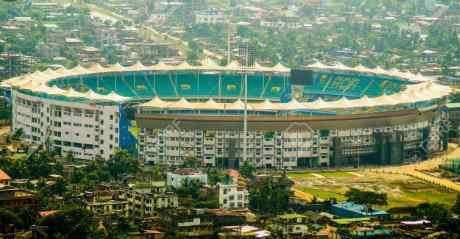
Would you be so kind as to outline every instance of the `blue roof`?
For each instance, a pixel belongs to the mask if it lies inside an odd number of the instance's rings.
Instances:
[[[374,216],[375,217],[388,215],[388,213],[384,211],[376,209],[372,209],[372,211],[367,210],[365,206],[351,202],[344,202],[346,203],[342,203],[334,204],[332,205],[332,209],[335,213],[340,214],[343,214],[338,216],[366,216],[370,217]]]

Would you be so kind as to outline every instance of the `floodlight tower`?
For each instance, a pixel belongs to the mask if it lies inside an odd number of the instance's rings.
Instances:
[[[247,43],[240,50],[240,58],[242,58],[241,70],[244,76],[244,104],[243,127],[243,135],[244,133],[243,142],[243,162],[247,162],[247,146],[248,124],[248,71],[253,65],[253,60],[250,55],[251,53],[252,57],[254,57],[254,53],[252,49],[250,51],[249,42],[245,42]]]
[[[243,75],[244,73],[244,112],[243,135],[244,133],[243,142],[243,162],[247,162],[247,141],[248,127],[247,116],[248,118],[247,111],[247,106],[248,102],[247,100],[248,96],[248,92],[247,87],[248,86],[247,79],[247,69],[249,65],[248,62],[249,54],[249,50],[248,52],[249,47],[247,43],[246,46],[242,49],[244,49],[244,59],[243,64],[241,64]]]

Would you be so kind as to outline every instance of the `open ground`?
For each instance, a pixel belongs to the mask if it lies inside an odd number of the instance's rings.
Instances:
[[[437,156],[430,160],[415,164],[396,167],[369,168],[354,170],[320,171],[290,172],[288,175],[295,183],[293,189],[297,198],[307,201],[311,201],[315,197],[319,200],[326,200],[332,198],[342,201],[346,199],[344,195],[350,188],[358,188],[364,190],[370,190],[380,192],[387,193],[388,197],[388,205],[382,208],[387,209],[395,207],[413,206],[423,202],[438,203],[444,204],[446,207],[450,207],[455,201],[458,191],[454,187],[460,185],[451,180],[434,176],[431,172],[437,169],[439,165],[447,160],[455,158],[460,158],[460,148],[456,145],[449,145],[448,153]],[[446,183],[454,188],[447,187],[443,184]]]

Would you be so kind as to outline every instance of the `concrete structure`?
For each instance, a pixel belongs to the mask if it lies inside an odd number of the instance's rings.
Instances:
[[[226,22],[226,18],[224,13],[225,12],[214,9],[210,9],[205,11],[200,11],[195,14],[195,23],[200,24],[222,24]]]
[[[238,167],[242,157],[244,137],[242,123],[244,103],[241,99],[245,92],[240,64],[234,61],[223,67],[209,61],[201,66],[192,66],[185,62],[178,65],[170,65],[161,62],[152,66],[144,66],[140,62],[125,68],[119,64],[106,67],[96,64],[87,68],[80,66],[70,69],[47,70],[9,79],[2,82],[2,86],[11,90],[6,95],[12,102],[13,130],[21,128],[24,132],[24,140],[36,144],[43,144],[64,154],[72,153],[75,158],[90,159],[101,157],[107,159],[118,149],[133,149],[137,141],[129,130],[131,121],[135,119],[140,128],[138,153],[141,160],[155,164],[182,165],[186,159],[194,158],[204,165],[222,167]],[[301,81],[291,80],[290,69],[280,64],[268,67],[256,63],[248,72],[248,158],[256,167],[273,168],[284,168],[330,166],[358,166],[364,164],[394,164],[429,158],[429,154],[445,150],[447,137],[442,129],[446,121],[446,113],[443,109],[451,89],[421,75],[379,68],[370,69],[363,66],[349,67],[339,64],[333,66],[316,63],[305,68],[307,73]],[[134,117],[129,113],[135,106],[137,111]]]
[[[86,209],[90,211],[95,215],[100,217],[116,215],[127,217],[129,215],[128,206],[128,202],[126,201],[113,200],[109,200],[107,201],[102,201],[90,202],[86,203]]]
[[[165,182],[150,182],[145,184],[135,184],[130,188],[122,192],[121,198],[128,202],[129,212],[130,216],[143,217],[148,217],[157,216],[160,210],[178,208],[179,204],[177,195],[172,192],[167,192]]]
[[[186,181],[189,181],[196,180],[203,184],[203,185],[207,185],[207,174],[195,171],[191,169],[179,169],[174,172],[168,172],[167,175],[167,186],[171,187],[176,188],[182,187]]]
[[[244,187],[231,183],[230,184],[218,183],[217,186],[218,190],[219,206],[220,208],[229,209],[238,209],[247,208],[249,204],[249,195],[248,190]]]
[[[303,215],[297,214],[284,214],[280,215],[273,219],[273,221],[270,227],[273,232],[278,232],[275,234],[281,235],[285,238],[304,238],[308,234],[307,217]]]
[[[0,185],[0,207],[13,208],[21,208],[28,207],[34,209],[38,209],[38,197],[34,192],[5,185]]]

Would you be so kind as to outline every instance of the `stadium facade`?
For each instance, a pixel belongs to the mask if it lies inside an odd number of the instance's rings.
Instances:
[[[35,144],[46,144],[63,154],[72,153],[76,158],[93,159],[98,156],[107,159],[119,148],[136,148],[140,159],[157,164],[179,165],[189,158],[197,158],[205,165],[223,167],[238,167],[243,158],[243,147],[244,75],[248,76],[248,114],[247,159],[259,167],[284,168],[327,166],[335,167],[362,164],[394,164],[427,158],[430,154],[444,150],[447,144],[447,136],[443,130],[446,120],[446,115],[443,109],[451,89],[436,83],[420,75],[392,70],[388,71],[380,68],[369,69],[362,66],[351,68],[340,64],[332,66],[316,63],[307,67],[309,80],[300,83],[291,79],[291,70],[279,64],[273,67],[255,66],[242,72],[242,67],[235,61],[224,67],[210,63],[199,66],[192,66],[186,63],[174,66],[161,63],[151,66],[145,66],[139,63],[129,67],[114,65],[107,67],[96,65],[86,68],[79,66],[72,69],[48,70],[10,79],[1,84],[11,90],[9,95],[13,106],[13,129],[21,128],[24,132],[24,139]],[[139,132],[137,138],[133,136],[131,122],[135,119]]]

